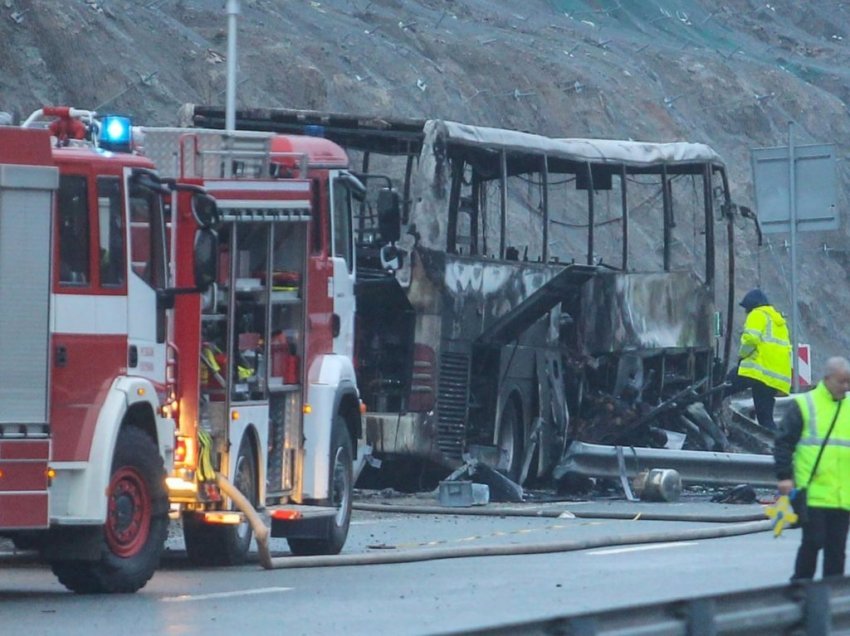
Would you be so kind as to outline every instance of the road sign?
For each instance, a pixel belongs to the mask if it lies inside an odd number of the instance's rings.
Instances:
[[[793,344],[799,336],[799,328],[797,296],[797,231],[836,230],[839,226],[836,210],[836,171],[833,146],[829,144],[796,146],[794,142],[794,121],[788,121],[788,147],[752,149],[753,173],[759,222],[762,233],[785,232],[790,233],[791,285],[791,297],[792,313],[789,325]],[[793,369],[792,390],[796,391],[799,387],[798,357],[794,346],[792,359]]]
[[[812,375],[810,344],[797,344],[798,384],[798,389],[809,389],[812,385]]]
[[[797,231],[817,231],[839,229],[836,199],[836,168],[833,145],[828,144],[794,146],[796,179],[795,177]],[[786,147],[752,149],[753,174],[759,223],[763,233],[790,232],[790,185],[788,151]]]

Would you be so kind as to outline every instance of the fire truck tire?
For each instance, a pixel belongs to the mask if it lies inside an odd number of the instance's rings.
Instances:
[[[15,549],[25,551],[34,550],[38,550],[44,542],[44,538],[36,535],[28,534],[23,534],[11,537],[11,540],[15,548]]]
[[[163,461],[153,440],[140,429],[126,425],[119,433],[113,457],[111,478],[107,489],[108,499],[107,520],[104,524],[100,559],[93,561],[53,561],[50,566],[61,583],[74,592],[86,594],[103,593],[132,593],[143,587],[150,579],[158,566],[168,531],[168,498]]]
[[[353,493],[353,452],[352,441],[342,416],[337,416],[334,421],[331,439],[330,483],[331,497],[324,504],[337,507],[337,512],[332,521],[327,538],[317,539],[287,538],[288,544],[292,553],[299,556],[322,555],[335,555],[341,551],[347,538],[351,516]]]
[[[238,525],[214,525],[206,524],[193,515],[188,514],[183,517],[183,532],[188,557],[191,562],[197,565],[235,566],[246,562],[253,534],[249,523],[245,522]],[[249,439],[245,437],[240,444],[235,467],[233,483],[236,488],[246,496],[253,506],[257,506],[257,471],[254,451]]]
[[[513,395],[506,400],[499,422],[498,448],[504,459],[500,461],[498,468],[512,481],[518,482],[522,471],[524,430],[521,411],[518,402],[518,398]]]

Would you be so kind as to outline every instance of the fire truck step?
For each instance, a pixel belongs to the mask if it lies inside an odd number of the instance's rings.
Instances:
[[[332,526],[335,517],[339,511],[333,507],[292,505],[271,507],[267,510],[271,518],[271,536],[277,538],[322,538],[328,535]]]

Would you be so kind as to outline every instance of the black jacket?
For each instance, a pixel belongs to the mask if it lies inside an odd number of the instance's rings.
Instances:
[[[798,405],[795,400],[788,408],[779,425],[774,444],[774,457],[777,480],[793,479],[793,454],[802,434],[803,424],[802,414]],[[805,483],[797,487],[804,487]]]

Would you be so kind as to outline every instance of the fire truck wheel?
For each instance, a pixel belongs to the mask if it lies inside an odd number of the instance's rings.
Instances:
[[[158,566],[168,529],[168,499],[163,462],[154,441],[140,429],[126,425],[119,433],[113,458],[111,479],[107,489],[107,519],[104,525],[100,559],[95,561],[52,561],[51,568],[62,584],[76,593],[132,593],[143,587],[152,576]]]
[[[183,532],[188,558],[196,565],[218,565],[229,566],[242,564],[246,561],[253,534],[249,523],[245,522],[238,525],[213,525],[205,524],[194,515],[188,514],[183,517]],[[233,484],[256,508],[257,502],[257,472],[254,451],[249,439],[245,438],[240,445],[236,463]]]
[[[24,551],[33,550],[38,550],[44,542],[45,538],[37,535],[29,534],[23,534],[10,537],[15,549]]]
[[[501,457],[498,468],[510,479],[516,482],[519,480],[522,468],[523,454],[523,441],[524,435],[521,412],[515,396],[512,396],[506,400],[499,423],[498,446]]]
[[[330,483],[331,498],[323,504],[335,507],[337,511],[332,521],[327,538],[317,539],[303,539],[291,538],[287,539],[291,552],[296,555],[329,555],[338,554],[342,549],[347,538],[352,510],[353,486],[353,452],[352,441],[342,417],[338,416],[334,419],[331,441]]]

